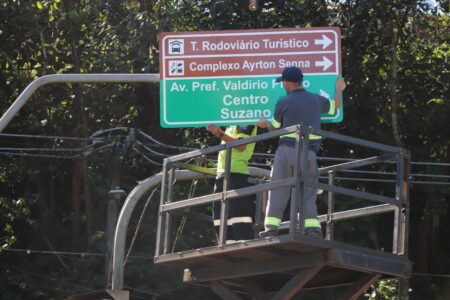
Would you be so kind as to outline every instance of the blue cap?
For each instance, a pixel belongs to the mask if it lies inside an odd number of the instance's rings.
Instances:
[[[298,83],[302,81],[303,77],[302,71],[297,67],[292,66],[294,67],[289,67],[285,68],[283,72],[281,77],[277,78],[276,81],[277,82],[285,81]]]

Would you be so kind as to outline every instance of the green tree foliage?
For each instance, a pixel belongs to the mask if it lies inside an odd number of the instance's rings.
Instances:
[[[450,113],[449,90],[450,22],[448,1],[402,0],[362,1],[321,0],[270,1],[258,0],[255,12],[248,9],[248,1],[226,0],[126,0],[122,1],[90,0],[0,0],[0,108],[3,113],[32,80],[50,73],[159,73],[158,33],[163,32],[321,26],[339,26],[342,32],[342,56],[344,75],[349,84],[345,94],[345,120],[340,124],[326,125],[326,129],[352,136],[408,148],[412,151],[413,160],[449,162],[450,131],[447,120]],[[105,287],[104,256],[94,254],[105,253],[104,238],[108,190],[116,183],[113,174],[119,175],[121,188],[129,192],[138,181],[160,171],[159,166],[145,164],[142,159],[131,156],[127,150],[118,146],[110,151],[101,151],[76,159],[51,159],[1,155],[0,160],[0,239],[2,249],[31,249],[66,252],[88,252],[94,255],[69,255],[4,251],[0,253],[0,299],[61,299],[69,295]],[[201,129],[162,129],[159,125],[159,84],[53,84],[40,88],[4,132],[54,136],[87,137],[100,130],[118,126],[139,128],[167,144],[195,147],[216,144],[216,140]],[[411,256],[417,272],[450,274],[450,261],[447,254],[450,250],[448,213],[449,199],[447,186],[411,186]],[[161,299],[193,299],[214,297],[208,290],[182,286],[179,273],[155,267],[151,262],[154,249],[157,201],[150,201],[126,268],[125,284],[135,289],[132,296]],[[386,241],[386,222],[367,219],[363,225],[342,224],[340,239],[357,239],[361,245],[383,248]],[[416,299],[442,299],[450,285],[448,281],[431,278],[414,277],[412,296]],[[0,144],[4,147],[84,147],[83,141],[58,139],[45,142],[29,139],[19,140],[2,137]],[[188,222],[184,230],[193,234],[179,238],[176,247],[204,246],[214,239],[212,232]],[[357,157],[368,154],[363,150],[326,141],[322,155]],[[371,297],[375,299],[393,299],[397,283],[388,281],[375,286]],[[379,184],[366,184],[363,189],[385,193],[393,193]],[[196,189],[199,194],[209,192],[212,184],[201,182]],[[130,226],[130,237],[137,227],[141,202]],[[447,175],[433,166],[426,166],[424,172]],[[271,150],[274,144],[257,145],[261,152]],[[114,174],[114,156],[120,159],[119,172]],[[176,193],[188,193],[192,187],[184,187]],[[354,203],[347,201],[342,205],[351,207]]]

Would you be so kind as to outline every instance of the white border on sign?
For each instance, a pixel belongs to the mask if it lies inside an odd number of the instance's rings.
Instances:
[[[326,54],[335,53],[336,72],[316,73],[303,73],[310,75],[341,75],[338,53],[338,39],[336,30],[326,29],[328,30],[314,30],[268,31],[249,32],[239,33],[231,33],[203,34],[169,35],[164,36],[161,42],[162,46],[162,78],[164,82],[163,91],[163,118],[166,125],[181,125],[213,123],[223,122],[223,120],[211,120],[182,122],[172,122],[167,120],[166,96],[166,77],[165,60],[168,59],[206,57],[253,56],[273,56],[286,55],[317,54]],[[243,54],[206,55],[182,56],[172,56],[166,57],[165,40],[168,38],[174,38],[181,39],[187,37],[206,37],[229,36],[242,36],[269,35],[292,34],[295,33],[307,34],[320,33],[331,33],[333,34],[336,47],[334,51],[325,51],[303,52],[302,53],[294,52],[267,53]],[[194,77],[174,78],[171,79],[181,80],[203,79],[206,78],[234,78],[237,76],[220,76],[212,77]],[[341,113],[341,109],[338,109],[336,115],[332,117],[326,117],[321,119],[330,120],[338,119]],[[234,121],[234,123],[257,122],[259,119],[247,119],[249,120]],[[268,75],[259,75],[259,77],[278,77],[280,74],[270,74]],[[256,77],[253,75],[249,75],[247,76],[238,76],[241,77]]]

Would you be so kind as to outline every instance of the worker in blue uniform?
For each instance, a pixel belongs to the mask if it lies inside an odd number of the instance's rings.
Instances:
[[[300,69],[296,67],[287,67],[276,81],[281,82],[287,94],[277,102],[272,122],[262,118],[258,121],[257,126],[271,130],[279,129],[299,124],[316,129],[321,129],[320,120],[322,113],[334,114],[335,110],[341,106],[342,92],[346,86],[344,79],[338,79],[336,83],[335,98],[331,100],[317,94],[306,91],[303,86],[303,75]],[[309,237],[318,238],[323,238],[320,222],[317,217],[316,193],[319,175],[316,155],[320,147],[321,137],[311,134],[307,156],[306,182],[303,202],[304,216],[304,234]],[[291,186],[271,190],[269,194],[264,224],[266,229],[260,233],[260,237],[264,237],[278,235],[278,230],[291,193]],[[293,168],[296,161],[295,144],[295,134],[289,134],[280,137],[271,172],[271,181],[292,177]]]

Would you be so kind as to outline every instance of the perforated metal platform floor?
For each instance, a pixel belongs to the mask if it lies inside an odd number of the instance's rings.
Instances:
[[[242,299],[242,296],[251,295],[257,299],[288,299],[301,290],[331,287],[345,287],[338,299],[355,299],[369,287],[376,280],[387,278],[406,278],[410,276],[412,269],[411,262],[405,257],[381,251],[359,247],[334,241],[320,240],[308,238],[301,235],[281,235],[276,237],[264,238],[230,244],[180,252],[162,255],[155,257],[155,263],[183,269],[184,273],[183,279],[185,283],[209,286],[224,299]]]

